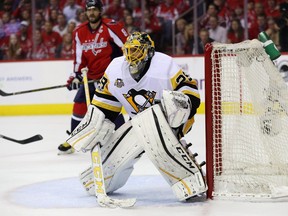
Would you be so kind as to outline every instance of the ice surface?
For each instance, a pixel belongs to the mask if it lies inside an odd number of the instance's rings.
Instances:
[[[272,203],[258,203],[202,200],[186,203],[178,202],[174,196],[170,188],[150,162],[144,155],[136,165],[133,174],[124,187],[110,196],[117,198],[137,198],[137,202],[134,208],[128,209],[108,209],[99,207],[94,197],[88,196],[78,181],[77,177],[79,173],[89,165],[89,155],[84,153],[62,156],[57,156],[57,146],[67,138],[65,131],[69,128],[70,116],[56,115],[58,116],[32,116],[0,117],[0,134],[17,139],[24,139],[39,133],[45,139],[24,146],[0,138],[0,216],[77,216],[81,215],[112,216],[155,216],[172,216],[177,215],[186,216],[259,216],[269,216],[273,215],[282,216],[288,216],[288,203],[284,202]],[[200,115],[196,117],[196,122],[192,132],[187,138],[193,143],[193,149],[199,154],[198,158],[200,162],[205,159],[204,134],[204,117]]]

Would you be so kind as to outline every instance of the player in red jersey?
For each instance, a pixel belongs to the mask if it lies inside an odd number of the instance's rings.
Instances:
[[[88,21],[78,26],[73,33],[74,71],[67,81],[67,86],[68,90],[79,89],[74,99],[73,112],[71,122],[71,132],[76,128],[84,116],[87,110],[84,86],[80,84],[82,78],[81,69],[87,67],[88,71],[87,76],[89,80],[98,80],[101,78],[112,59],[123,54],[121,49],[128,36],[128,34],[121,23],[111,19],[103,18],[102,17],[103,4],[101,0],[86,0],[86,14]],[[68,143],[63,143],[58,147],[59,151],[59,154],[73,153],[74,151]],[[90,100],[94,94],[97,82],[93,83],[89,83]]]

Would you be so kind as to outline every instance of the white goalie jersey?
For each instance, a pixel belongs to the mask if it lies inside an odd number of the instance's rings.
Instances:
[[[200,97],[197,86],[197,82],[183,72],[181,68],[167,55],[157,52],[155,52],[148,70],[146,73],[138,82],[133,79],[129,72],[129,65],[123,56],[114,59],[106,70],[104,75],[94,96],[92,103],[101,109],[105,113],[106,109],[109,112],[120,112],[123,106],[130,117],[134,116],[138,113],[155,104],[160,102],[163,90],[180,91],[189,97],[192,104],[192,108],[190,117],[187,122],[183,125],[182,130],[183,134],[186,134],[190,129],[194,121],[193,117],[200,103]]]

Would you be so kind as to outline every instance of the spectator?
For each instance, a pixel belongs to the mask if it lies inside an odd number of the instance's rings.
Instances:
[[[189,0],[174,0],[174,4],[175,4],[179,14],[182,14],[190,8],[190,4]]]
[[[125,21],[123,20],[124,14],[124,9],[121,5],[121,1],[119,0],[113,0],[112,4],[110,4],[104,12],[104,16],[105,16],[112,19],[120,21]]]
[[[44,45],[41,32],[39,29],[36,29],[34,34],[35,34],[34,42],[35,44],[35,50],[32,54],[32,59],[39,59],[39,60],[43,59],[47,59],[49,57],[48,52],[48,50],[46,46]]]
[[[179,13],[175,4],[174,5],[174,0],[165,0],[157,6],[155,10],[155,15],[159,18],[164,21],[170,21],[178,17],[179,15]]]
[[[192,54],[192,53],[194,46],[194,27],[192,23],[190,23],[185,26],[184,34],[185,42],[185,54]]]
[[[16,35],[17,34],[11,34],[9,38],[9,41],[8,48],[6,52],[6,59],[9,60],[17,60],[24,59],[24,56],[22,55],[22,51],[19,40],[18,39]]]
[[[23,9],[21,12],[21,16],[20,20],[22,20],[27,21],[30,25],[31,23],[31,9]]]
[[[243,41],[244,39],[244,29],[241,24],[239,19],[233,19],[231,22],[231,24],[228,30],[227,39],[227,43],[238,43]]]
[[[44,24],[44,20],[43,13],[39,12],[36,12],[34,16],[35,20],[34,19],[35,23],[35,28],[37,29],[41,29],[41,31]]]
[[[50,21],[46,21],[42,33],[43,44],[47,47],[48,51],[48,54],[49,58],[53,59],[54,58],[58,58],[60,57],[60,53],[62,41],[60,34],[52,30],[52,24]]]
[[[227,32],[226,28],[223,27],[219,25],[218,21],[218,17],[216,16],[211,16],[209,19],[209,23],[210,27],[209,32],[210,37],[217,42],[226,43],[227,41]]]
[[[30,17],[31,19],[31,8],[32,8],[31,4],[31,0],[20,0],[20,2],[17,8],[13,11],[12,16],[17,19],[24,20],[28,21],[29,23],[31,22]]]
[[[66,16],[66,20],[75,19],[76,19],[76,13],[78,9],[82,9],[82,7],[80,5],[76,4],[75,0],[67,0],[67,5],[65,6],[63,10],[63,14]]]
[[[73,33],[73,32],[76,27],[76,21],[75,20],[71,20],[68,22],[67,29],[67,33]]]
[[[265,13],[265,10],[262,2],[256,2],[254,7],[255,15],[254,19],[254,23],[257,22],[257,16],[262,15],[266,14]]]
[[[274,18],[268,18],[267,25],[268,27],[265,32],[267,33],[267,34],[271,39],[274,43],[276,47],[280,50],[281,48],[280,49],[279,38],[279,30],[280,30],[276,23]]]
[[[245,23],[244,16],[244,10],[242,4],[237,4],[239,5],[235,5],[234,13],[233,14],[230,18],[230,22],[229,26],[231,27],[232,20],[236,20],[235,19],[239,20],[242,27],[244,27]]]
[[[58,15],[60,12],[60,11],[56,9],[52,9],[50,12],[50,16],[49,20],[51,23],[53,27],[57,25],[57,21]]]
[[[218,19],[219,25],[225,28],[227,27],[229,23],[229,18],[230,20],[232,10],[230,9],[228,4],[227,1],[223,0],[214,0],[213,3],[217,6],[219,10],[218,15]]]
[[[126,29],[129,34],[133,33],[135,31],[139,31],[139,29],[134,23],[134,17],[133,19],[132,15],[127,15],[124,19],[124,25]]]
[[[276,0],[267,0],[267,7],[265,9],[265,13],[267,17],[278,18],[279,18],[281,14],[280,15],[279,5],[278,5]]]
[[[212,16],[217,16],[219,12],[219,8],[214,4],[213,3],[209,4],[209,5],[207,9],[207,12],[206,13],[200,21],[199,23],[201,28],[205,28],[208,29],[210,28],[209,23],[209,18]],[[220,20],[219,22],[221,22]]]
[[[19,37],[20,44],[22,51],[22,55],[23,55],[25,59],[31,59],[33,43],[32,42],[32,34],[30,30],[29,32],[29,26],[27,22],[28,21],[22,21],[21,23],[19,32],[17,33],[18,39]]]
[[[142,16],[143,16],[141,7],[140,3],[142,2],[139,1],[134,1],[132,4],[132,15],[135,21],[135,23],[137,23],[140,27],[141,23],[141,20]],[[148,10],[148,7],[147,8]]]
[[[3,24],[1,28],[2,28],[4,33],[5,33],[5,37],[9,38],[11,34],[15,34],[19,31],[20,27],[20,22],[19,22],[15,19],[13,17],[11,18],[10,14],[7,12],[5,12],[2,16],[2,20]]]
[[[1,19],[1,23],[0,27],[3,28],[4,28],[4,25],[9,24],[11,20],[11,14],[9,12],[6,12],[2,13]]]
[[[151,38],[155,43],[160,44],[161,40],[161,36],[162,28],[161,22],[159,20],[154,14],[153,11],[152,13],[148,8],[144,10],[144,12],[143,17],[144,15],[145,32],[149,34]],[[159,48],[160,49],[161,49],[160,45]],[[158,48],[157,49],[158,51]]]
[[[247,26],[248,29],[251,28],[252,23],[256,22],[255,21],[256,14],[255,12],[254,5],[255,7],[254,2],[253,0],[248,0],[247,9],[247,17],[248,21]],[[247,27],[243,25],[244,29],[245,28]]]
[[[176,39],[176,54],[179,55],[185,54],[185,48],[186,42],[184,34],[186,25],[187,25],[187,21],[185,19],[181,18],[176,21],[176,26],[177,32],[175,37]]]
[[[160,46],[163,47],[169,45],[167,46],[171,46],[172,38],[172,20],[177,19],[179,15],[179,13],[175,4],[174,5],[174,0],[164,0],[163,2],[159,4],[155,10],[155,14],[160,20],[162,24],[162,28],[163,32]]]
[[[127,7],[123,9],[123,14],[124,20],[126,16],[131,15],[133,17],[132,14],[132,10],[129,8]],[[134,19],[135,18],[133,18],[133,19]]]
[[[68,59],[72,59],[73,56],[72,51],[72,33],[67,33],[63,35],[63,40],[61,48],[60,58]]]
[[[65,15],[63,13],[59,13],[57,19],[57,26],[56,24],[53,28],[53,32],[54,31],[59,33],[62,38],[63,36],[67,31],[67,23]]]
[[[263,15],[259,15],[258,14],[256,23],[254,23],[248,31],[249,35],[249,39],[251,40],[257,38],[259,33],[266,30],[267,28],[267,22],[266,17],[263,13]]]
[[[81,25],[79,24],[83,23],[87,21],[87,18],[85,14],[85,11],[81,8],[82,9],[78,9],[76,12],[76,17],[77,18],[68,20],[68,22],[73,21],[76,23],[76,26]]]
[[[45,20],[51,20],[51,14],[52,10],[58,11],[57,12],[61,10],[59,6],[59,0],[50,0],[48,5],[44,8],[43,12],[43,16]]]
[[[1,11],[0,9],[0,17],[2,17],[4,13],[8,13],[10,16],[12,13],[12,1],[10,0],[4,0],[3,7]]]
[[[201,28],[199,32],[198,49],[198,53],[197,53],[194,51],[193,50],[193,54],[204,54],[205,50],[205,45],[208,43],[212,43],[214,41],[209,35],[209,31],[207,29],[203,28],[202,29]]]

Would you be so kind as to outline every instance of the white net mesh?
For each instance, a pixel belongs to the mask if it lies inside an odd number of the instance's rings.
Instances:
[[[213,43],[213,48],[211,56],[212,60],[212,98],[213,132],[213,155],[214,187],[213,196],[257,198],[270,198],[288,196],[288,90],[286,85],[280,74],[258,40],[252,41],[247,41],[237,44],[223,44]]]

